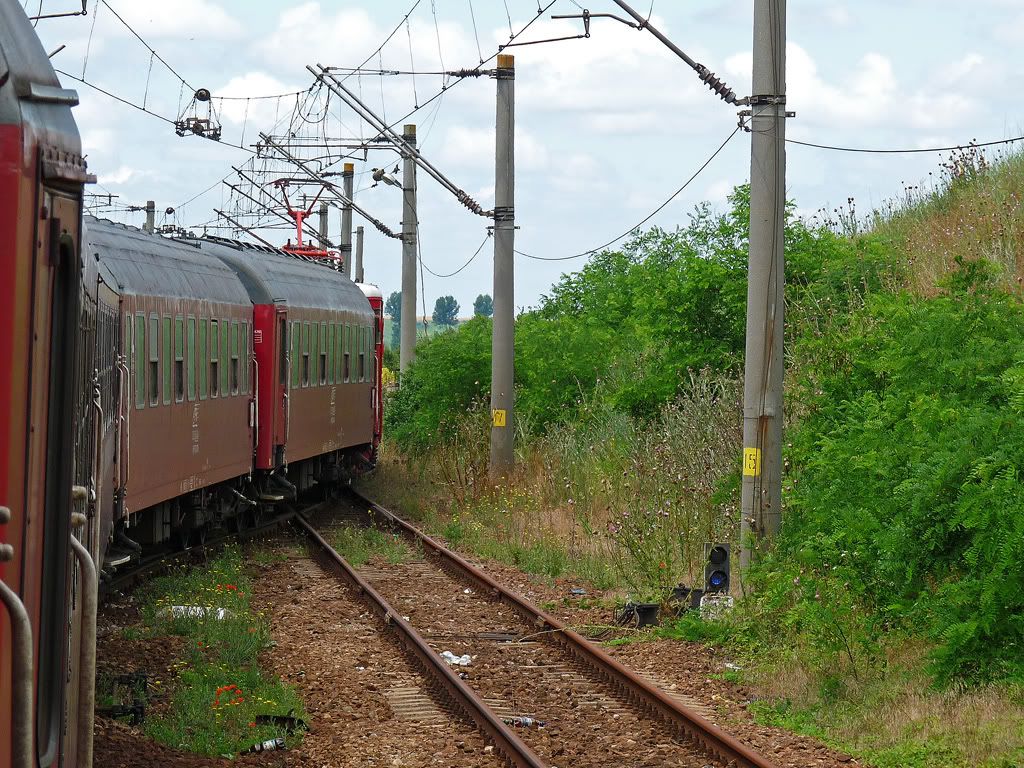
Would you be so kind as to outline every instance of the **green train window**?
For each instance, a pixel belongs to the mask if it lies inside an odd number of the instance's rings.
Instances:
[[[320,323],[320,343],[318,349],[318,361],[319,384],[323,385],[327,383],[328,376],[327,371],[327,328],[326,323]]]
[[[197,335],[196,320],[194,317],[187,317],[186,356],[186,370],[187,394],[189,401],[194,401],[196,397],[196,379],[195,360]]]
[[[229,387],[229,382],[230,360],[231,350],[229,340],[231,326],[231,322],[226,319],[222,319],[220,326],[221,332],[220,345],[221,355],[223,364],[220,367],[220,391],[223,396],[228,396],[230,392]]]
[[[302,328],[302,386],[308,386],[310,381],[310,370],[309,347],[310,326],[308,322],[304,322]]]
[[[173,376],[174,398],[175,402],[182,402],[185,396],[184,367],[184,319],[176,316],[174,326],[174,357]]]
[[[330,322],[327,326],[326,352],[327,358],[326,366],[327,370],[327,382],[332,385],[335,380],[335,352],[334,348],[335,342],[335,324]]]
[[[165,352],[161,351],[160,335],[161,327],[159,318],[155,315],[150,317],[150,405],[155,406],[159,404],[159,398],[161,383],[161,360],[165,361],[163,367],[165,371],[170,371],[165,362],[169,354],[169,349]],[[169,344],[169,319],[166,319],[164,330],[164,338],[165,344]],[[169,385],[166,390],[169,392]]]
[[[343,357],[343,325],[335,323],[335,382],[340,383],[343,381],[342,373]]]
[[[198,353],[197,358],[199,390],[199,396],[200,400],[205,400],[208,396],[208,378],[209,368],[208,345],[208,320],[200,317],[198,329]]]
[[[238,321],[231,321],[231,328],[231,394],[236,396],[239,392],[240,386],[239,345],[239,325]]]
[[[365,343],[366,333],[366,329],[362,327],[358,329],[360,338],[359,350],[359,359],[358,363],[359,367],[359,381],[365,381],[365,373],[366,347]]]
[[[311,374],[311,383],[316,386],[319,382],[320,377],[319,370],[319,325],[314,321],[311,326],[310,345],[310,358],[312,367]]]
[[[219,394],[219,353],[220,345],[219,322],[215,319],[210,322],[210,385],[211,397],[216,398]]]
[[[297,321],[293,321],[291,325],[291,353],[289,362],[291,389],[299,388],[300,380],[301,334],[301,324]]]
[[[145,343],[146,321],[142,314],[137,314],[135,318],[135,331],[132,338],[134,357],[134,368],[136,399],[136,407],[141,410],[146,404],[146,362]]]

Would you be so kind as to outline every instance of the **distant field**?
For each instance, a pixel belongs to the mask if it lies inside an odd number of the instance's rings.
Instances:
[[[389,318],[385,318],[385,346],[390,349],[392,346],[392,322]],[[442,331],[442,327],[429,322],[426,333],[431,337]],[[417,336],[420,337],[424,334],[424,323],[421,319],[417,324]],[[459,318],[458,323],[460,324],[468,320],[468,318]]]

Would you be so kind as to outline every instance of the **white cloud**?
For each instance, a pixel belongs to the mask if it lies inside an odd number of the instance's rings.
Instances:
[[[243,27],[238,18],[215,3],[204,0],[175,0],[171,2],[153,2],[149,0],[142,2],[119,3],[118,13],[145,38],[169,38],[180,37],[210,39],[233,39],[242,35]]]
[[[125,166],[119,166],[116,170],[103,172],[98,175],[98,183],[105,185],[123,185],[141,175],[141,171]]]

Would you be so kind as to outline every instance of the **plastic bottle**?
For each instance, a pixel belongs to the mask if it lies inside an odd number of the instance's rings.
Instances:
[[[545,727],[546,722],[527,716],[514,716],[516,717],[506,718],[502,721],[507,725],[514,727],[535,728]]]
[[[264,741],[256,744],[246,750],[242,753],[257,753],[266,751],[285,750],[285,740],[279,736],[278,738],[270,739]]]

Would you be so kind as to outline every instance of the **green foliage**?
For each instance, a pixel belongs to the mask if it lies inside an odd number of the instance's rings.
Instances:
[[[392,292],[389,296],[384,307],[384,313],[391,321],[391,347],[397,349],[400,343],[400,335],[402,308],[401,292]]]
[[[432,320],[435,324],[447,327],[452,327],[456,325],[458,320],[459,305],[453,296],[448,295],[440,297],[436,300],[432,316]]]
[[[779,545],[754,574],[766,615],[779,617],[783,629],[798,632],[826,665],[841,656],[854,674],[874,660],[882,632],[926,630],[936,644],[932,667],[940,680],[982,681],[1024,676],[1024,486],[1024,422],[1022,418],[1024,311],[1015,299],[986,289],[986,271],[971,268],[953,277],[949,294],[926,300],[906,294],[879,294],[825,343],[810,338],[816,362],[802,379],[804,401],[814,403],[812,413],[791,435],[793,472],[787,492],[788,518]]]
[[[397,564],[405,561],[410,555],[409,548],[399,535],[386,532],[376,528],[351,525],[342,525],[333,532],[331,542],[336,551],[354,568],[360,567],[375,557],[379,557],[391,564]]]
[[[174,679],[153,681],[157,693],[168,692],[169,706],[155,708],[145,722],[145,731],[151,737],[170,746],[209,755],[234,754],[260,741],[286,735],[279,727],[255,724],[256,715],[285,714],[294,709],[296,716],[304,717],[304,704],[293,688],[261,672],[256,660],[270,642],[268,621],[251,607],[251,583],[246,573],[246,561],[238,547],[228,547],[204,568],[182,568],[152,581],[147,587],[143,607],[145,631],[149,636],[178,636],[184,639],[183,649],[172,670]],[[219,620],[211,613],[201,616],[174,616],[169,609],[174,606],[193,606],[211,611],[224,607],[229,613]]]
[[[493,314],[493,298],[488,294],[482,294],[477,296],[474,302],[474,315],[487,317],[491,317]]]

